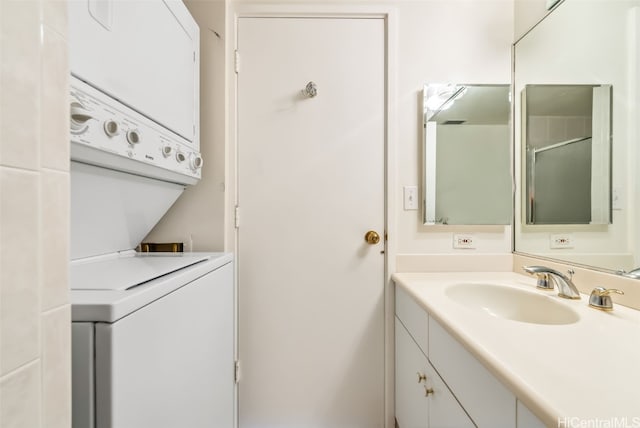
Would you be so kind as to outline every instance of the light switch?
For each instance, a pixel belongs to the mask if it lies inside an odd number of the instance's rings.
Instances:
[[[623,190],[619,187],[613,187],[612,190],[612,209],[615,210],[623,210],[625,207],[624,194]]]
[[[417,210],[419,205],[418,200],[418,193],[417,186],[406,186],[403,188],[404,192],[404,210]]]

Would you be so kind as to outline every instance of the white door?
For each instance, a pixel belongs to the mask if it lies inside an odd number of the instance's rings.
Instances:
[[[383,427],[384,399],[384,239],[372,246],[365,242],[365,233],[371,229],[384,238],[384,148],[385,28],[383,19],[259,18],[238,19],[238,47],[241,65],[238,75],[238,182],[239,214],[238,247],[240,384],[239,389],[239,427],[370,428]],[[311,98],[302,91],[310,81],[317,85],[317,95]]]

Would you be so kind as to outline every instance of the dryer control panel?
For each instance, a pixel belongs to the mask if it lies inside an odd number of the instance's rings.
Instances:
[[[71,141],[71,159],[82,162],[182,184],[195,184],[200,177],[203,160],[200,153],[192,149],[189,141],[165,128],[116,100],[101,92],[75,77],[71,77],[70,121]]]

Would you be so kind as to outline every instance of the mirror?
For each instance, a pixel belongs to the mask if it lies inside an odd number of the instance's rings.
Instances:
[[[424,225],[442,224],[447,225],[511,225],[512,213],[512,186],[510,170],[510,86],[506,85],[429,84],[424,87],[423,95],[424,155],[423,160],[424,182]]]
[[[610,189],[611,115],[611,85],[526,85],[522,94],[522,120],[525,157],[526,197],[526,224],[609,224],[611,219]]]
[[[623,270],[628,271],[640,266],[640,228],[638,224],[640,173],[638,169],[638,120],[640,100],[640,0],[565,0],[514,45],[514,122],[516,195],[514,232],[515,251],[614,272]]]

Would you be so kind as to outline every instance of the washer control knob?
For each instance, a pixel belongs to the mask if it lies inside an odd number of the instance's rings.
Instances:
[[[182,152],[178,151],[176,154],[176,160],[180,163],[184,162],[186,160],[186,156]]]
[[[203,164],[203,160],[201,156],[200,155],[196,153],[192,153],[190,157],[190,167],[194,172],[201,168]]]
[[[141,137],[139,131],[136,129],[132,129],[127,132],[126,137],[127,137],[127,141],[133,146],[141,142]]]
[[[109,119],[104,122],[104,130],[106,134],[110,137],[112,137],[117,136],[120,132],[120,127],[117,121],[113,120],[114,119]]]
[[[90,111],[83,106],[79,101],[75,100],[70,103],[70,124],[71,132],[76,133],[81,133],[87,130],[88,125],[88,121],[93,118]]]
[[[165,158],[167,158],[172,155],[173,149],[170,145],[166,145],[162,147],[162,153]]]

